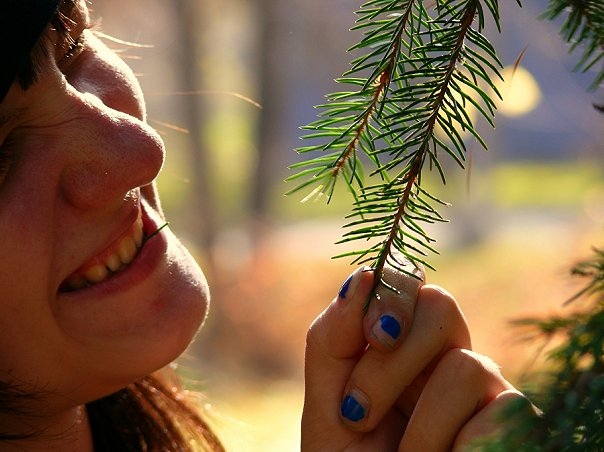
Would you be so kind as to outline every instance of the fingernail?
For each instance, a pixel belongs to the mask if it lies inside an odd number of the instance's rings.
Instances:
[[[346,298],[346,295],[350,287],[350,284],[352,280],[353,276],[353,274],[351,274],[345,281],[342,285],[337,295],[341,298]]]
[[[373,335],[381,342],[386,345],[391,347],[395,344],[396,340],[400,337],[402,328],[399,322],[395,317],[386,314],[381,316],[375,324],[372,330]]]
[[[353,422],[357,422],[361,420],[365,417],[365,408],[351,395],[347,395],[344,399],[341,406],[341,415],[345,418]]]
[[[401,328],[400,324],[397,319],[390,315],[383,315],[380,319],[380,323],[382,330],[388,334],[391,338],[395,340],[399,337],[401,332]]]

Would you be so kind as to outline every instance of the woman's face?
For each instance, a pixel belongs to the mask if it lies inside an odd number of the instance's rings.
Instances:
[[[37,82],[25,91],[16,82],[0,106],[0,280],[0,381],[15,383],[24,389],[42,392],[46,406],[56,410],[103,396],[172,361],[187,347],[205,316],[209,294],[203,274],[188,253],[167,228],[147,240],[164,222],[153,184],[165,157],[163,143],[155,131],[146,124],[144,105],[139,85],[129,68],[87,29],[88,15],[85,0],[77,1],[70,18],[76,23],[70,34],[81,45],[73,52],[59,45],[56,31],[48,29],[43,39],[49,54]]]

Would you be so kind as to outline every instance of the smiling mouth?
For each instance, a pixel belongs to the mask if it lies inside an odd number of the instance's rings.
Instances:
[[[59,289],[59,292],[69,292],[82,289],[101,282],[122,271],[134,260],[142,246],[144,241],[143,222],[140,211],[137,219],[127,233],[115,241],[102,253],[96,256],[84,264],[64,280]]]

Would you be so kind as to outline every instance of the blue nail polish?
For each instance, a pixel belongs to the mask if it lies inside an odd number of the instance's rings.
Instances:
[[[365,410],[363,406],[351,395],[347,395],[344,399],[341,406],[341,415],[345,418],[353,422],[357,422],[363,419],[365,415]]]
[[[382,330],[389,335],[392,339],[397,340],[401,333],[401,327],[398,321],[393,317],[389,315],[383,315],[380,319],[380,325]]]
[[[350,286],[350,285],[353,275],[350,275],[343,284],[340,289],[338,293],[339,297],[342,298],[346,298],[346,294]]]

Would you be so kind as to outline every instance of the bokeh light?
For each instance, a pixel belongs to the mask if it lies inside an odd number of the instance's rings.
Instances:
[[[526,69],[522,66],[506,66],[502,72],[504,81],[499,84],[498,88],[503,98],[498,107],[498,111],[502,114],[508,117],[517,117],[525,115],[534,110],[540,103],[542,96],[541,89],[534,76]]]

